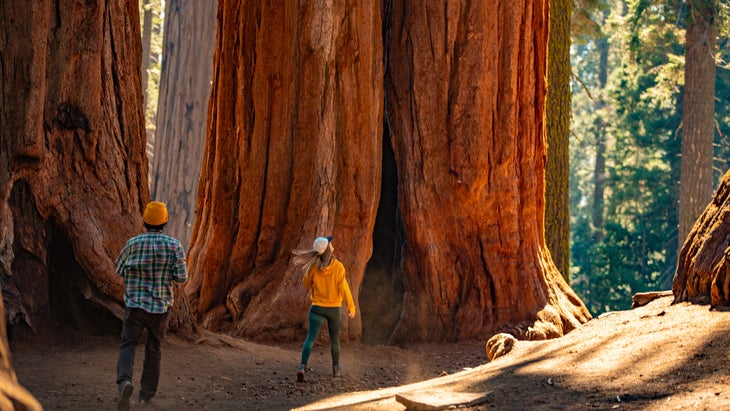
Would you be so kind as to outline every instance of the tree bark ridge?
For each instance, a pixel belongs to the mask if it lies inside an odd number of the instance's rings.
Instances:
[[[0,241],[3,275],[8,278],[3,287],[9,324],[34,326],[48,324],[51,315],[80,327],[114,327],[109,315],[122,316],[122,282],[114,273],[114,259],[128,237],[141,230],[141,210],[147,200],[145,144],[140,69],[139,13],[136,5],[121,0],[72,8],[46,1],[6,7],[3,26],[10,28],[3,34],[10,39],[29,38],[28,42],[1,42],[16,45],[3,50],[4,57],[16,63],[3,74],[0,90],[6,101],[26,102],[2,114],[0,172],[0,216],[3,229]]]
[[[707,206],[702,214],[694,225],[680,251],[678,265],[673,282],[672,290],[675,303],[686,301],[704,304],[709,304],[713,307],[730,305],[730,274],[727,269],[730,265],[730,200],[730,170],[725,175],[713,199]]]
[[[379,195],[382,124],[382,64],[379,5],[348,2],[287,3],[282,7],[256,2],[220,1],[212,97],[195,224],[191,240],[190,261],[193,277],[185,289],[203,324],[210,329],[227,328],[237,335],[255,339],[284,340],[300,339],[304,334],[309,301],[300,280],[302,274],[289,264],[293,248],[309,248],[316,235],[334,235],[336,252],[348,270],[348,277],[355,301],[366,263],[370,256],[373,225]],[[357,339],[361,333],[358,317],[343,323],[343,333],[346,339]]]
[[[545,142],[544,118],[547,30],[547,3],[539,1],[521,3],[499,2],[496,8],[477,1],[450,2],[445,10],[430,2],[414,4],[394,0],[392,38],[386,77],[388,115],[399,174],[399,198],[407,242],[403,254],[405,282],[404,311],[390,341],[419,340],[453,340],[483,337],[506,329],[519,338],[548,338],[562,335],[591,318],[584,306],[560,276],[546,248],[544,237],[544,198]]]

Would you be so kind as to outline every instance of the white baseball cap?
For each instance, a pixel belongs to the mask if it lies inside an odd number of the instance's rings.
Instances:
[[[332,236],[328,236],[326,237],[319,237],[314,240],[312,248],[315,251],[320,255],[324,253],[332,239]]]

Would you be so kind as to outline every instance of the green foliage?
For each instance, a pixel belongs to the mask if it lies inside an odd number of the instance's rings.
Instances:
[[[573,70],[577,80],[573,86],[573,114],[571,150],[571,227],[572,285],[594,315],[607,311],[630,308],[632,294],[643,291],[669,289],[676,267],[678,247],[677,241],[681,114],[684,80],[684,28],[687,16],[685,2],[681,0],[628,0],[613,3],[610,9],[594,8],[588,13],[598,26],[602,36],[585,37],[575,42],[572,51]],[[718,2],[718,27],[715,120],[715,179],[716,185],[727,170],[730,155],[730,8],[727,0]],[[598,150],[605,143],[605,174],[595,174]],[[593,199],[597,180],[605,186],[600,204]],[[600,49],[608,45],[608,59],[600,60]],[[594,221],[596,210],[604,219]]]
[[[615,6],[601,23],[601,31],[606,36],[576,47],[573,56],[574,69],[589,89],[593,100],[579,87],[574,88],[573,132],[576,137],[571,153],[571,191],[573,287],[594,315],[606,311],[630,308],[633,293],[668,288],[676,265],[677,190],[680,146],[676,133],[681,121],[681,88],[683,72],[683,32],[667,14],[660,14],[661,8],[648,1],[635,1]],[[596,212],[593,197],[596,177],[593,172],[598,141],[605,143],[605,174],[599,177],[604,183],[603,206],[597,205],[605,223],[601,226],[595,226],[592,215]],[[602,68],[597,44],[602,40],[608,43],[608,58]],[[608,71],[605,85],[599,81],[601,68]]]

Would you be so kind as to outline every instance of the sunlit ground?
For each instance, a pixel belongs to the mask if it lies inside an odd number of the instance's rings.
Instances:
[[[588,407],[598,407],[602,409],[688,409],[692,408],[730,410],[730,312],[709,311],[707,306],[669,305],[670,299],[665,298],[643,307],[595,319],[564,337],[555,340],[534,342],[520,341],[510,354],[473,369],[426,381],[378,390],[337,395],[302,407],[297,410],[388,410],[407,409],[395,396],[403,393],[418,398],[418,392],[436,393],[442,396],[463,392],[483,394],[480,407],[502,409],[526,409],[542,406],[558,409],[582,409]],[[459,398],[454,396],[454,405],[458,405]]]

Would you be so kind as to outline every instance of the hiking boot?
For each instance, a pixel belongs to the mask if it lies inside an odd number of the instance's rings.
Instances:
[[[342,365],[340,364],[336,365],[333,365],[332,370],[332,376],[335,377],[341,377],[342,375]]]
[[[305,367],[304,365],[300,365],[297,370],[297,382],[302,383],[300,382],[305,382]]]
[[[128,411],[130,408],[130,398],[134,388],[131,382],[127,380],[125,380],[118,384],[119,392],[119,396],[117,406],[117,411]]]
[[[140,396],[138,399],[138,405],[141,407],[146,407],[150,405],[152,399],[143,397]]]

